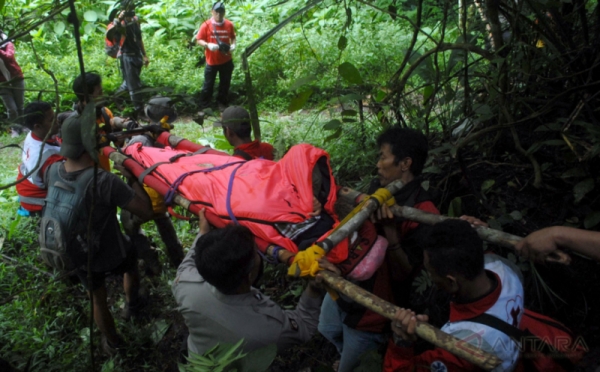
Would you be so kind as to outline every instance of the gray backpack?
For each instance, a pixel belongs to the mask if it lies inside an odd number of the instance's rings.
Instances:
[[[72,270],[78,266],[76,257],[82,257],[87,248],[85,240],[87,230],[88,214],[85,204],[85,199],[87,188],[92,180],[94,174],[93,167],[84,170],[75,181],[68,181],[59,176],[59,169],[62,163],[54,163],[47,170],[47,177],[48,192],[42,212],[39,239],[42,258],[47,265],[59,270]]]

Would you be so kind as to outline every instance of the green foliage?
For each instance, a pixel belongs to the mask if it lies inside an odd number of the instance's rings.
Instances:
[[[274,359],[277,351],[276,345],[272,344],[245,354],[242,350],[243,339],[233,345],[227,344],[218,344],[201,355],[191,352],[187,364],[180,364],[179,368],[181,372],[219,372],[223,371],[240,372],[261,372],[267,370]]]

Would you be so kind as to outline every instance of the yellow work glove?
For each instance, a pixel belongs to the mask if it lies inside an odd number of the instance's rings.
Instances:
[[[318,260],[326,255],[324,249],[316,245],[312,245],[312,246],[305,250],[297,253],[292,264],[291,265],[288,270],[288,275],[296,277],[312,276],[314,277],[319,270],[320,270]]]

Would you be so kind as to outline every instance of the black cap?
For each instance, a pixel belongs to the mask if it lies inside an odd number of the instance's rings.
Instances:
[[[214,123],[214,127],[226,127],[231,128],[234,132],[243,129],[251,127],[251,122],[250,115],[247,110],[242,107],[238,106],[231,106],[224,110],[221,116],[221,120]]]
[[[225,7],[223,2],[217,2],[213,4],[212,10],[219,12],[225,12]]]

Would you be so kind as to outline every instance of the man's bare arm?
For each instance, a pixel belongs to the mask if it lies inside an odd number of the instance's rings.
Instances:
[[[560,226],[554,226],[531,233],[515,246],[518,253],[526,258],[539,262],[543,262],[550,254],[560,248],[567,248],[600,262],[600,232],[572,228]]]

